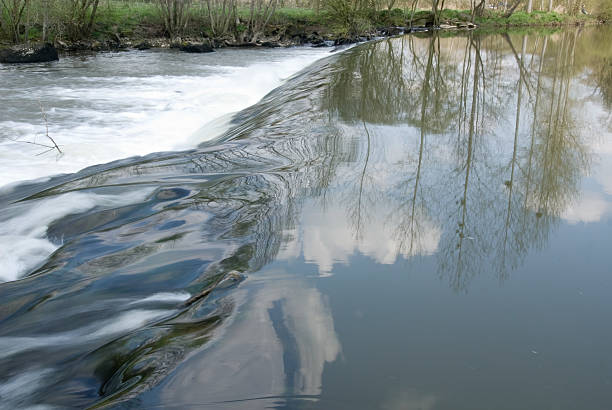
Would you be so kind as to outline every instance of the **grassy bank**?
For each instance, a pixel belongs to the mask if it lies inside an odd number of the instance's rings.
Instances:
[[[313,9],[299,8],[280,8],[274,14],[265,28],[264,36],[289,39],[293,37],[307,37],[314,35],[329,39],[375,34],[377,29],[389,27],[410,27],[411,23],[413,27],[425,27],[431,25],[431,10],[418,10],[413,14],[408,10],[397,9],[364,13],[343,21],[331,12],[324,10],[317,12]],[[112,7],[105,7],[99,11],[99,15],[92,37],[99,39],[117,35],[122,38],[143,39],[164,36],[164,24],[154,6],[147,4],[141,4],[137,7],[117,4]],[[554,26],[578,24],[595,24],[602,21],[592,16],[584,15],[571,16],[552,12],[535,11],[530,13],[518,11],[505,18],[501,12],[487,11],[484,16],[474,18],[474,23],[480,27]],[[214,37],[209,28],[208,17],[204,9],[192,8],[184,35],[187,38],[210,38]],[[471,22],[470,10],[444,10],[441,14],[440,23],[453,25],[459,22]],[[238,9],[239,19],[245,19],[248,15],[249,9]]]
[[[308,8],[277,8],[262,29],[262,34],[257,37],[257,42],[274,45],[290,45],[311,42],[315,43],[327,40],[339,42],[354,40],[359,37],[367,37],[398,32],[388,28],[397,27],[408,28],[412,27],[429,28],[433,25],[433,16],[430,10],[418,10],[413,13],[410,9],[348,11],[329,8],[318,11]],[[61,45],[80,44],[77,48],[88,48],[93,43],[106,45],[100,48],[130,44],[168,37],[168,31],[159,8],[153,3],[116,1],[110,0],[100,3],[91,29],[84,34],[71,30],[66,24],[56,24],[50,29],[49,40]],[[536,11],[529,13],[518,11],[506,18],[501,12],[486,9],[481,16],[472,17],[470,10],[456,10],[448,9],[441,12],[439,21],[442,28],[464,27],[470,22],[484,28],[527,26],[557,26],[571,24],[597,24],[601,19],[588,15],[580,14],[572,16],[551,12]],[[197,41],[210,41],[214,46],[237,45],[247,43],[241,33],[248,21],[250,10],[246,7],[237,7],[237,18],[231,28],[220,35],[211,28],[209,13],[204,3],[195,3],[188,9],[186,22],[180,37]],[[40,22],[27,25],[27,33],[30,40],[41,40],[42,28]],[[61,22],[63,17],[59,15],[55,18]]]

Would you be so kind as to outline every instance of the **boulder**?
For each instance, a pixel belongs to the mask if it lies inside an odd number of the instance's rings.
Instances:
[[[187,44],[182,44],[179,48],[181,51],[189,53],[204,53],[213,52],[214,50],[210,45],[202,43],[185,43]]]
[[[10,47],[11,48],[0,49],[0,63],[34,63],[54,61],[60,60],[59,59],[57,51],[53,45],[48,43],[43,44],[21,45]]]
[[[393,26],[391,27],[385,27],[381,29],[380,28],[380,33],[384,36],[393,36],[402,35],[407,31],[405,27],[401,27]]]
[[[134,48],[138,50],[148,50],[152,48],[152,46],[149,42],[145,41],[143,41],[139,43],[135,45],[134,44]]]
[[[260,43],[262,47],[271,48],[278,48],[283,46],[277,41],[264,41]]]
[[[359,41],[359,39],[358,38],[348,37],[340,37],[336,39],[334,44],[335,46],[339,46],[353,44]]]
[[[331,47],[335,45],[335,42],[332,40],[319,40],[319,41],[311,43],[313,48],[324,47]]]

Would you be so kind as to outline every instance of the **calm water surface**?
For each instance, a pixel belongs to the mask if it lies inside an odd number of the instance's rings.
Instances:
[[[0,285],[0,394],[4,408],[40,405],[64,407],[259,409],[609,409],[612,402],[612,253],[612,30],[600,27],[541,34],[478,34],[406,36],[365,44],[321,60],[232,119],[234,127],[221,138],[192,150],[119,161],[5,191],[0,197],[0,235],[27,241],[4,266],[5,282]]]

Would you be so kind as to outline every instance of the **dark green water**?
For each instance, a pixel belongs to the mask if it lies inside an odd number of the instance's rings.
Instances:
[[[125,160],[1,193],[2,215],[46,215],[52,207],[73,207],[70,214],[47,218],[46,237],[60,248],[25,278],[0,284],[0,396],[6,408],[37,405],[80,408],[100,404],[122,408],[307,409],[609,409],[612,403],[612,247],[612,53],[610,28],[601,27],[542,34],[459,34],[455,36],[408,36],[364,44],[316,63],[234,119],[235,127],[224,137],[194,150]],[[85,200],[95,205],[78,207]]]

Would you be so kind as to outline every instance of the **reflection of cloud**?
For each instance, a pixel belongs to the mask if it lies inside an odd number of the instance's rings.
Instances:
[[[598,194],[589,193],[585,193],[583,197],[575,204],[564,211],[562,217],[569,222],[574,223],[582,222],[586,223],[599,222],[602,218],[612,207],[610,203],[609,203]]]
[[[612,117],[603,104],[593,101],[586,100],[584,104],[584,109],[579,113],[580,117],[586,119],[584,125],[586,133],[592,138],[588,144],[592,153],[599,159],[592,172],[594,179],[603,186],[605,192],[612,195]],[[593,90],[589,87],[584,93],[583,98],[589,97]]]
[[[432,410],[439,400],[435,396],[429,395],[421,394],[414,390],[407,390],[395,393],[383,401],[380,408],[383,410]]]
[[[602,185],[604,191],[608,194],[612,195],[612,153],[610,154],[601,155],[601,162],[594,167],[594,176],[597,182]]]
[[[359,238],[355,234],[355,227],[351,226],[343,208],[339,206],[328,205],[325,210],[319,210],[314,207],[308,207],[303,216],[302,232],[292,232],[292,236],[279,255],[279,259],[289,259],[297,257],[302,252],[306,261],[317,265],[321,276],[330,274],[335,263],[348,264],[349,257],[357,252],[370,257],[380,264],[394,264],[400,255],[406,258],[418,255],[430,255],[437,251],[441,235],[441,229],[423,215],[416,215],[418,229],[412,228],[413,234],[405,233],[411,238],[399,238],[396,234],[397,226],[385,222],[384,217],[394,214],[385,205],[379,204],[375,216],[361,221]]]
[[[322,376],[325,364],[336,360],[342,348],[336,334],[332,315],[326,301],[319,291],[297,278],[270,277],[265,279],[258,277],[263,283],[252,282],[253,291],[249,294],[239,289],[233,293],[233,298],[238,302],[246,300],[237,311],[234,321],[230,321],[217,343],[213,342],[207,349],[189,360],[170,378],[162,394],[166,403],[217,403],[227,400],[239,400],[232,403],[232,409],[250,409],[264,407],[270,403],[250,401],[261,398],[284,395],[320,395],[322,386]]]
[[[293,288],[283,293],[285,298],[283,302],[284,320],[292,335],[297,345],[299,364],[299,373],[296,380],[295,393],[318,395],[321,391],[323,369],[326,362],[334,362],[340,351],[341,347],[334,329],[333,317],[320,292],[314,288]]]

